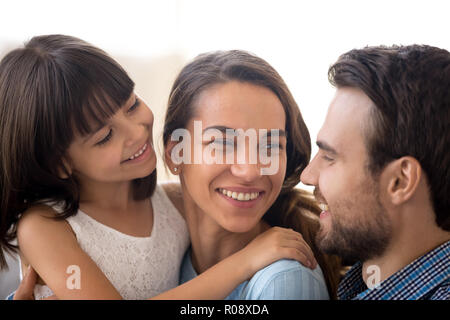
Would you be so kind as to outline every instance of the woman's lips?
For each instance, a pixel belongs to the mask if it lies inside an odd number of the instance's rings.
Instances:
[[[230,204],[236,207],[243,208],[251,208],[263,197],[265,192],[263,190],[254,188],[248,188],[230,187],[228,188],[220,188],[216,189],[216,192]]]

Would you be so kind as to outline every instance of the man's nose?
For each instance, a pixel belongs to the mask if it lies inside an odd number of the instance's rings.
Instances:
[[[316,157],[314,157],[304,170],[302,172],[300,178],[301,182],[306,185],[310,185],[314,186],[317,185],[318,179],[318,171],[315,165],[315,163]]]

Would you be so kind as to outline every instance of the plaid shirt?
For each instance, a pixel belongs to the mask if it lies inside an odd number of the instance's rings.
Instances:
[[[392,275],[377,286],[369,290],[362,278],[362,263],[358,262],[349,270],[340,284],[338,290],[338,297],[342,300],[387,300],[391,299],[404,300],[450,300],[450,241],[448,241],[419,258]]]

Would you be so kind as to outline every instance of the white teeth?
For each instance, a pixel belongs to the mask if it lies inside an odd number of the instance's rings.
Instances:
[[[239,201],[247,201],[256,199],[259,195],[260,194],[259,192],[247,193],[238,192],[234,192],[224,189],[219,189],[219,193],[220,192],[224,195],[230,198],[232,198]]]
[[[319,203],[319,207],[322,209],[320,210],[327,211],[329,210],[329,208],[327,204]]]
[[[145,151],[147,147],[147,143],[146,143],[141,150],[140,150],[135,154],[128,159],[131,160],[132,160],[140,156]]]

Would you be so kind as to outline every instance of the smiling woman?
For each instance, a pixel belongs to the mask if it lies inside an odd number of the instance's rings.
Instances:
[[[321,211],[305,192],[294,188],[299,181],[300,174],[309,161],[311,147],[309,134],[296,103],[284,82],[278,74],[265,60],[243,51],[210,52],[199,56],[181,70],[171,90],[164,129],[165,160],[171,171],[180,176],[182,195],[180,206],[184,206],[191,238],[191,251],[185,255],[181,272],[181,282],[187,281],[202,273],[210,266],[236,251],[271,226],[289,227],[300,232],[312,249],[321,267],[310,270],[293,261],[279,261],[260,271],[251,279],[242,283],[229,295],[227,299],[326,299],[335,295],[339,274],[339,264],[336,258],[324,255],[317,250],[314,241],[319,225],[316,214]],[[191,140],[183,151],[190,155],[200,146],[212,146],[212,153],[225,149],[226,156],[233,155],[222,163],[176,162],[173,156],[177,140],[172,137],[183,128],[191,137],[195,132],[197,122],[204,128],[221,128],[213,135]],[[261,169],[271,164],[251,160],[255,145],[266,148],[271,160],[277,163],[276,170],[270,174],[262,174]],[[268,142],[262,144],[249,133],[247,142],[236,143],[238,137],[227,134],[227,130],[258,133],[265,132]],[[238,152],[245,157],[240,162],[237,156]],[[272,129],[279,134],[267,135]]]

